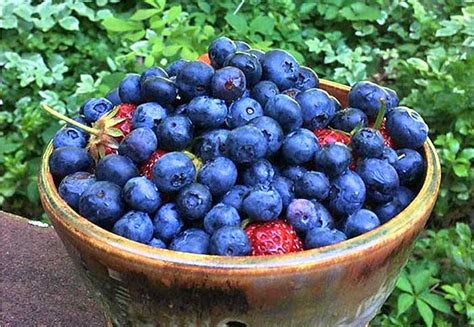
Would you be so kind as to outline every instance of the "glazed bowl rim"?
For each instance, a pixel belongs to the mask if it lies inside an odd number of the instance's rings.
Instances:
[[[164,249],[160,249],[126,239],[95,225],[77,213],[60,197],[49,170],[48,159],[53,149],[51,141],[46,148],[43,157],[38,181],[41,199],[44,207],[54,224],[65,229],[81,242],[85,242],[89,247],[105,254],[124,259],[131,264],[150,265],[156,268],[161,267],[172,267],[176,269],[196,270],[200,272],[214,272],[219,271],[226,273],[230,270],[240,272],[244,275],[249,272],[255,273],[266,273],[270,269],[278,269],[282,272],[289,269],[309,267],[322,267],[343,261],[354,260],[363,255],[367,255],[390,243],[399,242],[403,235],[428,216],[435,202],[439,187],[441,175],[440,162],[433,144],[428,138],[423,147],[424,156],[426,160],[426,174],[422,187],[414,199],[403,211],[386,223],[367,233],[334,245],[277,256],[262,256],[228,257],[212,255],[204,255],[180,252]],[[348,91],[349,87],[344,85],[320,79],[321,84],[334,88]]]

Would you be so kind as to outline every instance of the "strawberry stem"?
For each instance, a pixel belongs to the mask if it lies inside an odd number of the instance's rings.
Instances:
[[[87,132],[94,135],[99,136],[99,132],[98,130],[85,125],[70,118],[56,111],[47,105],[43,103],[42,109],[51,115],[60,120],[62,120],[70,124],[82,129]]]
[[[380,98],[381,107],[376,118],[376,120],[373,126],[374,129],[377,130],[380,128],[384,118],[386,110],[386,104],[384,99],[382,98]]]

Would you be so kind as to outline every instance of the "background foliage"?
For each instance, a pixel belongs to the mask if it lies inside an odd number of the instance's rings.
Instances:
[[[278,47],[291,51],[300,61],[316,70],[321,77],[348,84],[366,78],[397,89],[403,104],[418,110],[430,125],[430,136],[435,143],[442,161],[443,177],[441,192],[426,235],[418,241],[415,253],[403,273],[395,291],[374,324],[402,326],[410,325],[463,326],[474,323],[474,288],[467,276],[473,276],[473,252],[472,237],[474,172],[472,164],[474,153],[474,2],[458,0],[376,0],[372,1],[326,0],[317,1],[265,0],[181,1],[147,0],[133,4],[116,0],[61,1],[2,0],[0,4],[0,172],[0,205],[2,209],[37,219],[43,217],[36,186],[36,177],[43,148],[60,125],[43,116],[39,109],[40,103],[46,102],[65,113],[73,114],[87,97],[106,94],[129,71],[140,72],[151,65],[164,65],[179,57],[193,59],[205,51],[210,40],[219,35],[226,35],[246,41],[256,48]]]

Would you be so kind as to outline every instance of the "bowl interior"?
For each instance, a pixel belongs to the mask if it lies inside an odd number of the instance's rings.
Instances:
[[[427,168],[424,181],[418,194],[408,207],[390,221],[367,233],[340,243],[331,246],[278,256],[246,257],[228,257],[209,255],[200,255],[155,248],[126,239],[99,227],[82,217],[73,210],[60,198],[49,170],[48,159],[53,149],[50,143],[46,149],[43,158],[39,181],[40,195],[45,209],[55,225],[67,230],[70,234],[91,246],[103,251],[110,255],[126,258],[140,264],[155,265],[172,265],[187,269],[194,269],[245,270],[252,269],[252,273],[264,272],[273,268],[279,268],[281,273],[287,268],[297,265],[301,267],[305,265],[325,265],[345,260],[353,260],[358,256],[369,253],[389,242],[394,242],[414,226],[425,222],[436,200],[441,176],[439,159],[432,143],[428,138],[423,147],[423,153],[426,160]],[[350,87],[324,80],[320,80],[320,87],[328,92],[339,100],[343,107],[347,106],[347,97]]]

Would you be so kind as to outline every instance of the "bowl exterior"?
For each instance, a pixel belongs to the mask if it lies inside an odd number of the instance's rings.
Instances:
[[[51,146],[46,151],[39,179],[41,199],[44,207],[79,272],[93,290],[102,306],[110,323],[118,326],[141,325],[160,326],[364,326],[373,318],[393,289],[398,274],[408,258],[415,239],[422,230],[433,208],[439,188],[440,174],[439,161],[432,143],[428,140],[423,148],[428,167],[424,184],[416,199],[402,213],[380,228],[341,244],[320,249],[276,257],[251,257],[231,258],[185,254],[153,248],[132,242],[101,229],[76,214],[59,198],[47,164]],[[337,98],[343,106],[347,104],[348,87],[321,79],[321,87]]]

